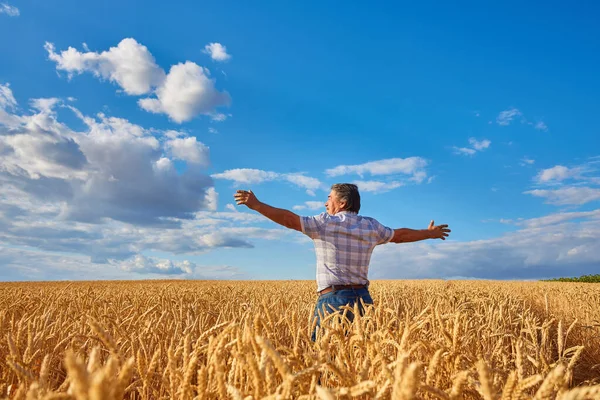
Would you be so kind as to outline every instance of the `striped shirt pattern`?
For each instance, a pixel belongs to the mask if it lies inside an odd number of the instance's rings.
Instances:
[[[327,212],[314,216],[300,216],[301,231],[313,240],[315,248],[317,266],[316,271],[317,291],[320,291],[332,285],[368,284],[368,271],[371,255],[375,246],[389,242],[394,234],[394,230],[383,225],[373,218],[361,216],[356,213],[347,211],[342,211],[330,216]]]

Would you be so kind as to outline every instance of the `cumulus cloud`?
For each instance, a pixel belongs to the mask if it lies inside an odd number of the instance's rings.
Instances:
[[[510,108],[510,109],[500,112],[496,119],[497,124],[503,126],[508,126],[512,122],[514,118],[522,115],[522,114],[518,109],[514,108]]]
[[[428,163],[426,160],[420,157],[411,157],[407,158],[394,158],[368,162],[363,164],[349,165],[342,165],[326,170],[325,173],[331,177],[353,174],[357,174],[362,177],[364,174],[377,175],[385,175],[400,174],[409,175],[411,180],[421,183],[427,176],[425,169]]]
[[[28,113],[16,113],[18,106],[8,85],[3,85],[0,109],[15,125],[7,125],[7,119],[0,120],[0,246],[22,247],[36,251],[0,251],[0,264],[7,269],[0,274],[7,279],[77,279],[130,277],[134,270],[151,276],[181,271],[183,267],[175,262],[134,263],[137,254],[147,251],[196,256],[220,247],[253,247],[253,240],[282,240],[287,234],[285,229],[266,229],[247,225],[265,222],[264,218],[245,212],[217,212],[218,195],[212,184],[212,179],[203,173],[201,160],[208,159],[208,150],[194,138],[190,140],[185,132],[171,131],[164,132],[134,124],[125,119],[104,115],[86,116],[74,107],[54,98],[30,100],[32,111]],[[84,123],[85,129],[77,132],[61,122],[55,109],[60,103],[62,112],[73,112]],[[130,259],[130,273],[118,267],[120,263]],[[173,165],[175,160],[182,162],[184,172],[178,172]],[[193,268],[190,277],[198,273]]]
[[[213,60],[218,61],[226,61],[230,59],[231,55],[227,53],[226,47],[219,43],[210,43],[204,47],[203,52],[210,55]]]
[[[269,181],[282,180],[287,181],[297,186],[311,191],[319,188],[323,185],[318,179],[310,177],[300,173],[279,173],[271,171],[267,171],[256,169],[240,168],[242,169],[233,169],[224,171],[224,172],[211,175],[212,178],[219,179],[231,180],[237,185],[245,185],[262,183]]]
[[[197,141],[196,137],[187,137],[183,138],[178,138],[167,141],[165,145],[175,159],[177,159],[185,161],[205,167],[209,166],[209,150],[207,146],[202,143]]]
[[[75,132],[59,121],[53,107],[59,102],[55,99],[34,99],[30,104],[39,111],[30,115],[14,115],[5,107],[15,105],[9,88],[3,87],[4,112],[13,116],[19,121],[19,125],[10,127],[0,121],[0,148],[3,154],[0,160],[0,179],[4,187],[10,186],[41,199],[60,201],[62,205],[60,217],[64,219],[97,223],[110,219],[140,224],[159,224],[173,225],[169,218],[193,218],[193,213],[207,207],[206,192],[213,180],[198,168],[207,163],[208,149],[194,138],[180,138],[169,140],[155,137],[153,131],[131,123],[124,119],[106,116],[101,113],[94,117],[85,116],[76,109],[68,106],[88,126],[84,132]],[[183,173],[178,173],[172,166],[171,159],[162,156],[171,153],[175,157],[198,167],[189,168]]]
[[[100,53],[87,51],[82,53],[72,47],[57,54],[53,43],[45,42],[45,48],[48,53],[49,59],[55,62],[57,70],[67,71],[69,77],[86,72],[90,72],[100,78],[108,80],[119,85],[129,95],[142,95],[151,92],[152,88],[160,85],[165,80],[165,73],[156,63],[154,58],[147,48],[132,38],[125,38],[118,45]]]
[[[208,70],[190,61],[173,65],[168,74],[159,66],[147,48],[132,38],[125,38],[118,45],[100,53],[87,50],[81,52],[72,47],[57,53],[54,45],[48,42],[44,45],[50,60],[55,61],[57,70],[67,72],[69,78],[87,71],[102,79],[108,80],[120,86],[127,94],[136,96],[151,94],[155,96],[137,100],[139,106],[149,112],[166,114],[177,123],[188,121],[200,114],[215,115],[217,107],[229,105],[230,97],[228,93],[217,90]]]
[[[20,16],[20,12],[18,8],[10,5],[6,3],[0,3],[0,14],[5,14],[12,17]]]
[[[210,79],[210,72],[194,63],[188,61],[173,66],[163,83],[156,90],[156,98],[140,99],[138,102],[141,108],[153,113],[165,113],[174,121],[179,123],[191,120],[195,115],[202,114],[211,115],[215,113],[214,108],[230,104],[230,95],[226,92],[219,92],[214,85],[214,80]]]

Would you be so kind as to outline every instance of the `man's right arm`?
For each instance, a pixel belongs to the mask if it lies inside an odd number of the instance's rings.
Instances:
[[[300,217],[296,214],[288,210],[273,207],[265,203],[260,202],[256,197],[252,191],[239,190],[233,195],[238,205],[243,204],[249,208],[259,213],[277,223],[290,229],[301,231]]]

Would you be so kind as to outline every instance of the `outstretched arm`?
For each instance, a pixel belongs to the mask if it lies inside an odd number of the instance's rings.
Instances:
[[[258,200],[252,191],[237,190],[234,197],[238,205],[244,204],[249,208],[256,211],[275,222],[290,229],[301,231],[300,217],[296,214],[288,210],[273,207]]]
[[[427,239],[440,239],[445,240],[451,231],[448,227],[448,225],[441,225],[435,226],[433,219],[427,229],[416,230],[407,228],[394,229],[394,235],[390,242],[395,243],[402,243],[419,241]]]

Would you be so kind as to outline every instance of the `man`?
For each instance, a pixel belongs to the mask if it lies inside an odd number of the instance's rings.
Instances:
[[[435,226],[433,219],[427,229],[415,230],[406,228],[394,229],[384,226],[373,218],[358,215],[360,208],[360,196],[357,185],[343,183],[333,184],[325,206],[327,211],[316,216],[301,217],[290,211],[273,207],[259,201],[252,191],[239,190],[233,195],[238,205],[243,204],[279,224],[301,232],[313,239],[317,262],[317,291],[319,295],[314,314],[316,325],[312,340],[316,340],[316,331],[320,326],[320,320],[322,311],[331,312],[331,308],[337,310],[346,305],[353,307],[357,301],[360,314],[364,311],[360,299],[366,304],[374,304],[367,288],[370,282],[367,278],[371,255],[375,246],[390,242],[395,243],[413,242],[428,239],[445,239],[449,233],[448,225]],[[347,317],[352,321],[353,313],[347,313]]]

